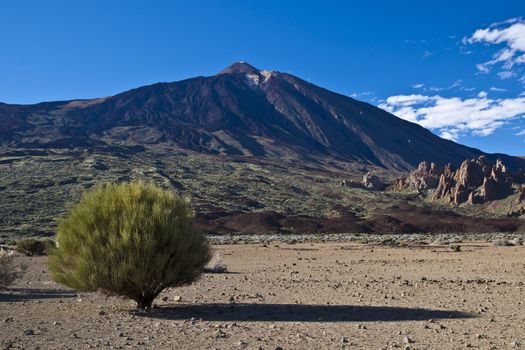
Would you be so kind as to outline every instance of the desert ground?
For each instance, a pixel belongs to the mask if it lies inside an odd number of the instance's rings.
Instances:
[[[121,349],[136,348],[157,349],[454,349],[470,347],[476,349],[501,349],[525,347],[525,259],[525,247],[496,247],[486,243],[461,243],[461,251],[455,252],[447,245],[430,245],[395,247],[350,243],[273,243],[269,244],[242,244],[213,246],[215,253],[220,254],[229,269],[227,274],[206,273],[194,285],[168,290],[157,299],[157,307],[149,312],[136,312],[131,301],[96,293],[77,293],[52,282],[46,267],[46,257],[29,257],[18,255],[15,261],[28,266],[27,272],[11,289],[0,294],[0,347],[7,349],[75,349],[98,348]]]

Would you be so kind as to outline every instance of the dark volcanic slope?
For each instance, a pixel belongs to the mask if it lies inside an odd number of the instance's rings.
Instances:
[[[173,83],[160,83],[135,89],[108,98],[47,103],[24,106],[0,104],[0,145],[14,147],[91,147],[109,145],[163,145],[209,153],[236,155],[271,156],[296,155],[307,157],[330,156],[344,160],[355,161],[398,169],[412,168],[424,159],[442,164],[449,162],[458,163],[467,158],[478,157],[482,152],[440,138],[420,126],[400,119],[378,108],[316,86],[291,75],[273,71],[260,71],[245,63],[236,63],[212,77],[199,77]],[[524,161],[513,157],[504,157],[507,164],[516,166]]]

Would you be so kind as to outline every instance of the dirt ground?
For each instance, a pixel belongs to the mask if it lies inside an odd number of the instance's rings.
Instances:
[[[78,295],[52,282],[46,268],[45,257],[17,257],[17,262],[29,265],[28,273],[10,290],[0,294],[0,347],[5,348],[42,349],[128,348],[165,349],[453,349],[469,347],[479,349],[501,349],[525,347],[525,247],[496,247],[485,244],[463,244],[460,252],[454,252],[447,246],[427,246],[398,248],[344,243],[317,244],[303,243],[290,245],[278,243],[266,245],[223,245],[214,247],[228,267],[229,274],[206,274],[193,285],[167,291],[157,299],[158,308],[146,313],[133,312],[134,304],[129,301],[96,293]]]

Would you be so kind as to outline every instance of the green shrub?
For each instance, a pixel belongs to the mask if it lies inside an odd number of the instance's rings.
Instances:
[[[13,263],[13,256],[12,251],[0,250],[0,290],[6,289],[9,285],[13,283],[16,279],[20,277],[21,273],[20,271],[17,271]]]
[[[452,251],[456,252],[460,252],[461,250],[461,246],[459,245],[453,244],[455,245],[451,245],[450,247],[452,250]]]
[[[135,183],[110,184],[97,187],[85,193],[82,199],[59,224],[57,235],[57,248],[51,253],[48,262],[54,280],[79,291],[93,291],[100,290],[112,294],[124,296],[136,301],[138,309],[150,308],[155,297],[165,289],[191,283],[199,277],[210,258],[209,248],[204,236],[193,228],[194,214],[190,208],[188,199],[180,198],[151,184]]]
[[[50,239],[43,239],[43,240],[32,238],[27,238],[18,241],[15,248],[18,252],[22,253],[28,256],[49,254],[51,250],[55,247],[54,241]]]

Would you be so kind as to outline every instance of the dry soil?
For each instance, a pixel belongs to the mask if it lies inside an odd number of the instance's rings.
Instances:
[[[496,247],[485,244],[463,244],[460,252],[454,252],[447,246],[426,246],[398,248],[345,243],[315,244],[306,243],[290,244],[277,243],[265,245],[222,245],[213,247],[228,266],[229,274],[206,274],[191,286],[169,290],[157,299],[157,308],[149,312],[133,312],[133,302],[92,292],[80,295],[52,282],[45,265],[46,257],[16,256],[16,262],[30,266],[28,271],[11,289],[0,294],[0,335],[2,348],[44,349],[127,348],[162,349],[345,349],[455,349],[469,347],[479,349],[501,349],[525,347],[525,247]]]

